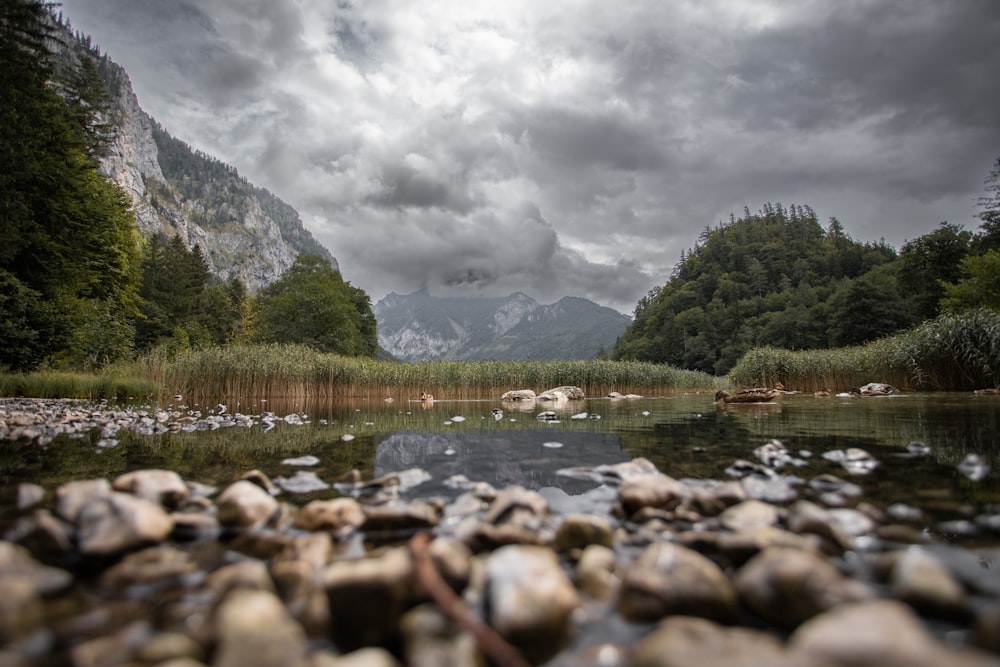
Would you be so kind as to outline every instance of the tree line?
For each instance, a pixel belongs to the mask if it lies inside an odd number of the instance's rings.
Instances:
[[[659,362],[720,375],[726,374],[749,349],[766,346],[795,350],[831,348],[862,344],[907,329],[942,313],[982,307],[1000,310],[1000,159],[986,178],[986,194],[981,200],[980,229],[975,233],[945,221],[932,231],[904,244],[898,252],[883,241],[862,243],[849,238],[839,220],[832,217],[824,227],[810,206],[768,204],[754,214],[744,208],[743,216],[704,230],[693,249],[684,252],[667,283],[652,290],[637,303],[634,320],[611,352],[612,359]]]
[[[130,199],[122,189],[98,173],[98,160],[108,138],[108,95],[93,57],[59,58],[65,50],[80,49],[92,57],[99,51],[86,39],[67,44],[61,18],[51,15],[52,4],[35,0],[1,0],[0,9],[0,197],[0,369],[23,371],[41,366],[95,368],[162,345],[174,349],[222,344],[234,341],[307,343],[321,350],[345,354],[375,355],[375,322],[367,294],[344,280],[325,257],[302,254],[276,282],[252,296],[238,279],[224,281],[211,276],[198,246],[189,249],[178,237],[143,239],[136,228]]]

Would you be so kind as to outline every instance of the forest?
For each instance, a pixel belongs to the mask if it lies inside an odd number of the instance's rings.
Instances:
[[[218,346],[277,343],[307,346],[319,352],[370,357],[377,356],[376,324],[368,294],[344,280],[324,252],[305,252],[274,282],[253,295],[238,279],[223,281],[210,274],[199,247],[188,247],[178,238],[141,238],[127,194],[97,172],[98,160],[109,132],[108,98],[101,76],[102,56],[85,36],[68,45],[57,42],[61,18],[50,15],[51,5],[33,0],[9,0],[0,4],[0,228],[5,241],[0,247],[0,371],[21,372],[40,368],[94,370],[159,349],[169,354]],[[911,328],[943,314],[982,308],[1000,311],[1000,160],[986,176],[977,231],[946,222],[896,249],[884,243],[853,240],[835,217],[822,224],[810,206],[772,204],[703,230],[693,248],[684,252],[669,279],[638,302],[633,322],[609,355],[612,360],[650,362],[724,377],[751,349],[817,350],[859,345]],[[201,156],[196,165],[184,161],[191,149],[155,127],[163,172],[183,174],[193,196],[217,172],[227,176],[233,168]],[[78,59],[79,67],[67,67],[58,50],[80,48],[98,57]],[[274,197],[275,220],[292,217]]]
[[[107,138],[110,117],[108,96],[100,71],[103,59],[88,38],[77,35],[73,44],[62,42],[61,18],[51,15],[51,5],[33,0],[11,0],[0,3],[0,183],[0,231],[5,241],[0,247],[0,370],[19,372],[39,368],[96,369],[159,347],[168,350],[196,349],[231,343],[300,343],[321,351],[353,355],[375,355],[375,322],[368,295],[344,280],[318,245],[316,255],[303,253],[278,280],[253,296],[239,280],[224,282],[211,275],[198,246],[189,248],[178,237],[142,239],[135,225],[130,198],[121,188],[98,173],[98,161]],[[184,151],[166,149],[162,156],[166,169],[191,169],[177,157]],[[83,49],[95,57],[70,60],[58,57],[66,49]],[[194,163],[226,171],[222,164],[201,159]],[[279,226],[287,212],[275,211]],[[158,137],[168,147],[169,136]]]
[[[942,222],[933,230],[904,244],[898,252],[883,242],[858,242],[847,235],[841,222],[831,217],[824,227],[809,206],[767,204],[754,214],[749,209],[714,228],[705,228],[693,249],[684,252],[667,283],[650,291],[636,306],[634,320],[611,352],[612,359],[656,362],[725,376],[748,350],[760,347],[808,350],[857,346],[906,330],[941,314],[982,307],[1000,309],[1000,159],[985,180],[985,193],[980,202],[980,229],[973,233],[956,224]]]

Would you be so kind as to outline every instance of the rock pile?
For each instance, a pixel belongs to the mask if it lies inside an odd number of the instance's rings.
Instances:
[[[452,502],[400,498],[399,478],[341,483],[329,498],[297,507],[275,497],[277,488],[257,470],[219,490],[188,483],[168,470],[139,470],[111,479],[79,480],[50,491],[25,490],[29,503],[0,546],[0,664],[149,665],[293,666],[485,664],[486,656],[512,664],[595,665],[1000,665],[1000,584],[995,563],[984,567],[981,554],[930,541],[924,533],[863,502],[853,485],[826,474],[803,485],[760,482],[673,479],[643,459],[587,471],[618,488],[606,514],[555,515],[538,492],[455,480],[465,491]]]

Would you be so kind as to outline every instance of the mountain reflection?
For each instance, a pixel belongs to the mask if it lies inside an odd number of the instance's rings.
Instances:
[[[419,495],[454,496],[456,491],[445,483],[451,476],[462,475],[472,481],[485,481],[499,489],[513,484],[536,490],[549,487],[558,488],[570,495],[582,494],[594,488],[594,482],[570,478],[556,473],[561,469],[577,466],[593,466],[622,462],[629,458],[622,449],[617,435],[588,432],[574,432],[543,429],[473,433],[454,432],[400,431],[376,440],[377,448],[374,464],[376,476],[417,467],[430,473],[431,479],[413,491]]]

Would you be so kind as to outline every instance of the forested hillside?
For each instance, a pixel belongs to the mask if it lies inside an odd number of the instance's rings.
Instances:
[[[767,205],[755,214],[746,209],[743,216],[704,230],[694,248],[684,254],[667,283],[650,291],[636,306],[634,321],[615,347],[612,358],[659,362],[723,375],[751,348],[764,345],[788,349],[813,349],[861,344],[895,332],[937,315],[942,307],[985,305],[985,296],[958,297],[962,291],[981,289],[983,280],[973,281],[975,265],[994,261],[982,271],[995,271],[996,251],[989,253],[1000,236],[988,217],[996,207],[985,207],[983,233],[975,235],[958,225],[943,223],[931,232],[905,244],[899,252],[883,242],[859,242],[849,238],[840,222],[832,217],[824,227],[811,207]],[[997,179],[995,170],[987,180],[988,191]]]
[[[171,137],[138,107],[124,71],[51,12],[55,6],[36,0],[3,0],[0,9],[0,213],[0,372],[48,368],[94,369],[158,348],[169,353],[231,343],[304,343],[318,350],[349,355],[375,355],[375,322],[368,295],[341,278],[335,259],[305,230],[295,210],[270,193],[250,184],[233,169]]]

